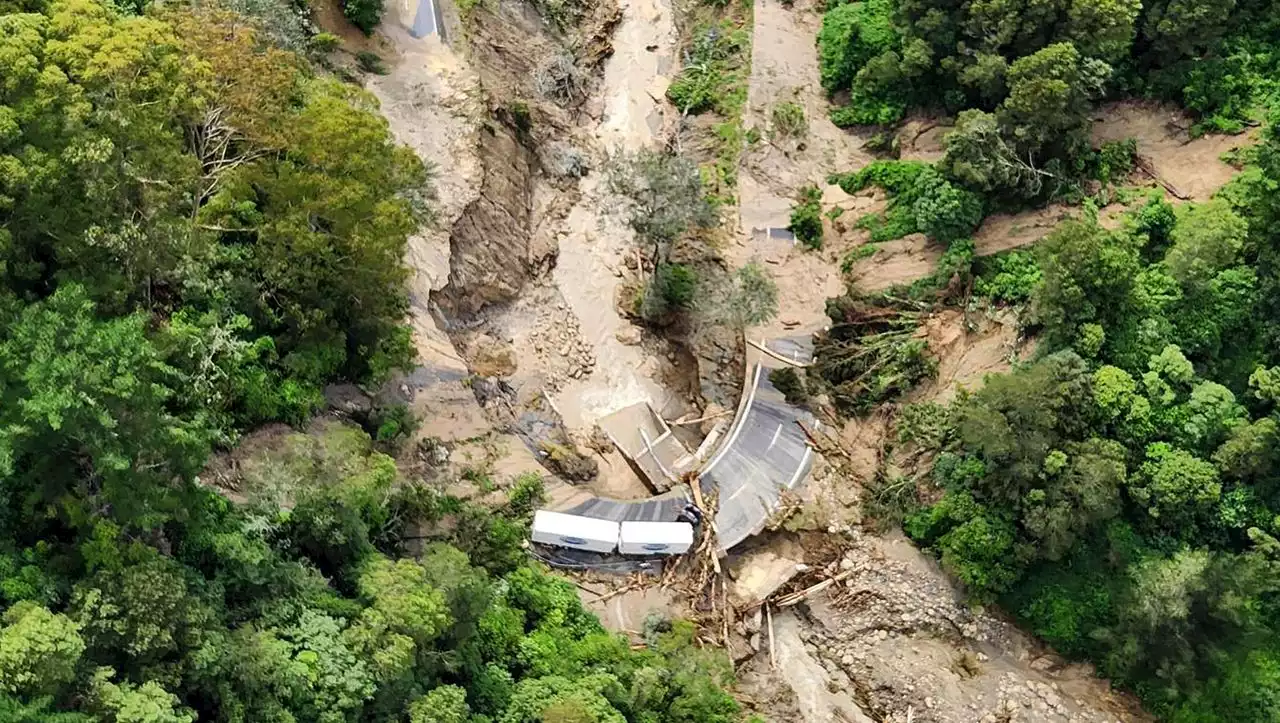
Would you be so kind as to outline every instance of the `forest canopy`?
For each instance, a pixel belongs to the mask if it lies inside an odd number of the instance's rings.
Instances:
[[[930,482],[943,496],[907,514],[904,526],[981,600],[997,601],[1061,653],[1094,661],[1102,674],[1137,691],[1152,710],[1170,721],[1256,721],[1280,719],[1280,456],[1280,315],[1280,256],[1280,136],[1274,115],[1250,166],[1211,201],[1173,206],[1157,195],[1128,213],[1121,228],[1105,229],[1091,216],[1064,223],[1015,264],[998,265],[1002,272],[1030,276],[1023,321],[1040,337],[1037,357],[1007,374],[995,375],[948,406],[926,405],[911,409],[901,429],[902,441],[932,455]]]
[[[650,620],[641,649],[602,628],[569,583],[532,566],[521,546],[543,489],[537,475],[516,479],[498,508],[472,506],[407,479],[359,428],[326,421],[284,436],[260,467],[272,474],[234,504],[199,479],[212,452],[267,421],[304,425],[318,408],[323,385],[344,380],[374,386],[411,360],[403,254],[407,238],[431,215],[430,173],[411,151],[395,143],[370,94],[326,75],[249,19],[212,7],[110,5],[88,0],[0,1],[0,646],[0,720],[27,723],[353,722],[463,723],[738,721],[728,660],[696,646],[689,624]],[[410,523],[439,530],[410,555]]]
[[[838,125],[893,125],[914,108],[957,116],[941,168],[951,176],[996,197],[1023,200],[1043,197],[1082,173],[1088,153],[1088,123],[1090,110],[1103,98],[1142,96],[1179,103],[1197,115],[1196,131],[1236,132],[1260,120],[1258,109],[1277,89],[1276,78],[1280,76],[1280,12],[1270,0],[903,0],[831,1],[817,38],[822,86],[833,97],[832,120]]]

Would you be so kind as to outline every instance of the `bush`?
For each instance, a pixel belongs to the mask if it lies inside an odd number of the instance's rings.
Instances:
[[[638,315],[646,321],[653,323],[665,323],[675,313],[692,309],[698,292],[698,276],[695,270],[683,264],[667,263],[659,265],[638,300]]]
[[[1105,142],[1101,146],[1092,159],[1092,176],[1104,184],[1110,183],[1129,174],[1133,169],[1137,153],[1137,142],[1133,137],[1120,140]]]
[[[815,185],[809,185],[800,189],[798,200],[791,213],[789,229],[806,247],[817,250],[822,248],[824,231],[821,210],[821,201],[822,191]]]
[[[869,60],[883,52],[896,49],[899,44],[899,36],[892,23],[893,5],[890,0],[868,0],[838,5],[826,12],[817,40],[819,48],[820,78],[823,87],[829,95],[848,88],[857,73]]]
[[[345,0],[343,8],[344,15],[357,27],[363,31],[366,35],[370,35],[380,21],[384,8],[383,0]]]
[[[700,304],[700,314],[705,322],[738,329],[761,324],[772,318],[777,312],[777,285],[760,264],[752,262],[739,268],[731,274],[718,274],[709,285],[704,299]]]
[[[958,184],[954,184],[931,166],[915,161],[883,160],[873,162],[857,173],[832,175],[829,180],[839,185],[847,193],[853,194],[870,186],[879,186],[892,197],[884,214],[869,214],[858,221],[856,226],[871,230],[871,241],[876,243],[892,240],[917,232],[925,234],[935,241],[948,245],[971,234],[983,218],[983,202],[979,196]]]
[[[917,231],[940,243],[949,244],[959,239],[969,236],[983,219],[983,203],[977,195],[944,179],[939,173],[931,169],[920,175],[911,193],[917,197],[912,206]]]
[[[802,405],[810,398],[804,381],[794,367],[786,367],[770,371],[768,378],[770,382],[784,397],[787,402],[794,405]]]
[[[1033,253],[1026,250],[1016,250],[989,258],[983,261],[984,268],[980,271],[974,287],[975,292],[980,296],[988,297],[994,301],[1015,304],[1027,301],[1031,296],[1041,278],[1041,271]]]
[[[365,72],[380,75],[386,75],[388,71],[380,56],[370,51],[361,51],[356,54],[357,62],[361,70]]]
[[[329,53],[339,48],[341,42],[339,37],[331,33],[321,32],[312,37],[308,43],[309,49],[313,52],[321,54]]]
[[[658,271],[655,278],[658,294],[669,309],[686,309],[692,306],[696,295],[698,284],[698,275],[691,267],[681,264],[664,264]]]
[[[372,430],[374,439],[380,444],[391,449],[397,449],[403,442],[412,437],[419,426],[419,421],[408,406],[404,404],[395,404],[390,406],[377,408],[370,416],[368,427]]]
[[[805,135],[808,130],[808,125],[804,107],[795,102],[785,101],[775,105],[772,110],[772,129],[774,134],[780,137],[797,137]]]
[[[746,32],[726,22],[719,25],[699,29],[681,72],[667,89],[667,96],[681,112],[694,114],[713,110],[727,117],[735,117],[746,97],[745,76],[741,66],[748,39]]]

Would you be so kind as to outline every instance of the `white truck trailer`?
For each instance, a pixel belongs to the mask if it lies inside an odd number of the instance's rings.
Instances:
[[[693,525],[683,522],[623,521],[620,526],[619,552],[628,555],[672,555],[685,553],[692,547],[694,536]]]
[[[617,548],[620,535],[620,524],[612,521],[542,510],[537,510],[532,525],[532,541],[536,543],[603,553],[611,553]]]

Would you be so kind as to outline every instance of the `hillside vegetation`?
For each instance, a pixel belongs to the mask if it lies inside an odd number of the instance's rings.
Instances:
[[[1260,721],[1280,717],[1280,543],[1280,452],[1276,297],[1280,229],[1273,190],[1280,179],[1280,139],[1270,132],[1256,168],[1227,190],[1226,199],[1175,208],[1155,199],[1112,232],[1089,220],[1065,223],[1044,240],[1034,254],[995,272],[987,289],[1031,289],[1025,321],[1041,332],[1039,358],[1005,375],[987,377],[983,387],[944,408],[928,404],[909,409],[900,430],[902,441],[932,455],[928,483],[943,492],[941,499],[906,515],[907,534],[931,548],[978,599],[998,601],[1062,653],[1094,660],[1104,675],[1139,692],[1150,707],[1174,721]]]
[[[1090,147],[1090,115],[1100,99],[1139,96],[1180,103],[1196,115],[1193,132],[1234,132],[1263,121],[1280,77],[1280,13],[1274,3],[1251,0],[976,0],[871,0],[829,5],[818,40],[822,76],[837,124],[892,126],[914,109],[956,116],[937,164],[885,160],[831,179],[850,192],[875,184],[891,196],[887,210],[858,220],[876,242],[920,232],[949,248],[935,277],[876,299],[852,293],[828,306],[834,326],[820,342],[816,371],[844,412],[865,411],[867,398],[896,399],[932,369],[911,342],[924,303],[975,296],[991,304],[1015,305],[1039,343],[1036,356],[950,403],[907,406],[899,422],[899,450],[923,463],[915,477],[888,472],[872,493],[885,519],[901,519],[908,535],[935,552],[978,602],[997,603],[1063,654],[1095,663],[1101,675],[1138,693],[1150,709],[1170,721],[1280,721],[1280,314],[1280,115],[1273,115],[1260,146],[1238,156],[1244,172],[1207,203],[1173,206],[1158,194],[1134,205],[1118,229],[1103,228],[1092,209],[1108,202],[1142,150],[1131,142]],[[1085,202],[1084,218],[1060,225],[1034,249],[975,261],[969,237],[985,213],[1050,201]],[[820,211],[796,206],[802,222]]]
[[[1195,131],[1236,132],[1259,119],[1256,107],[1274,93],[1280,64],[1280,11],[1268,0],[982,0],[870,0],[852,3],[832,0],[818,37],[822,83],[837,102],[830,115],[838,125],[892,125],[914,108],[957,116],[941,169],[952,178],[996,199],[1023,201],[1057,195],[1088,170],[1090,110],[1105,97],[1144,96],[1175,101],[1199,115]]]
[[[304,422],[318,409],[324,384],[342,380],[375,384],[411,360],[402,257],[407,238],[431,215],[429,172],[409,150],[395,145],[369,94],[319,73],[306,58],[277,46],[247,18],[209,8],[112,6],[90,0],[0,1],[0,720],[18,723],[356,722],[737,721],[740,707],[726,692],[733,671],[722,658],[696,648],[688,625],[651,621],[639,650],[585,612],[572,585],[530,565],[521,546],[542,486],[536,477],[519,479],[497,510],[469,506],[403,476],[361,429],[331,424],[283,439],[237,505],[197,481],[211,452],[266,421]],[[405,550],[422,525],[434,533],[419,556]]]

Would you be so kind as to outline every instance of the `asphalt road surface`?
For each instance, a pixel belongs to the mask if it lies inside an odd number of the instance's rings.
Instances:
[[[661,497],[657,497],[641,500],[618,500],[596,497],[562,513],[616,521],[648,521],[673,522],[688,502],[687,495],[681,490]]]
[[[794,489],[808,474],[812,466],[813,452],[799,423],[814,427],[818,423],[810,413],[787,403],[768,378],[770,370],[788,365],[759,352],[747,358],[753,370],[746,398],[725,443],[704,469],[699,481],[704,496],[718,493],[718,509],[715,519],[720,547],[725,552],[761,530],[778,504],[784,491]],[[788,346],[780,347],[775,342],[768,345],[774,351],[792,350]],[[798,358],[807,362],[808,355]]]
[[[443,40],[443,24],[438,0],[420,0],[410,32],[414,37],[421,38],[433,34],[440,34]]]
[[[789,365],[749,345],[747,363],[750,372],[736,418],[721,446],[702,471],[698,481],[704,496],[718,495],[718,506],[715,520],[720,548],[727,551],[763,529],[785,490],[792,490],[805,479],[812,467],[813,453],[799,422],[814,428],[819,423],[809,412],[788,404],[768,378],[771,370]],[[674,521],[688,499],[685,492],[677,490],[664,496],[641,500],[615,500],[597,497],[560,512],[616,521]],[[765,346],[777,355],[804,364],[812,359],[812,337],[806,336],[771,340]]]

